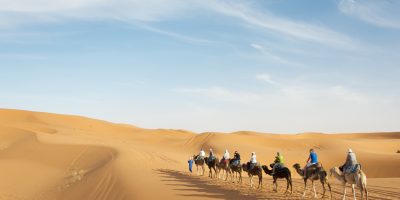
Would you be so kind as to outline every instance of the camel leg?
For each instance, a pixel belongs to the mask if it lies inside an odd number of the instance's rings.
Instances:
[[[346,183],[344,183],[343,186],[343,198],[341,199],[345,200],[346,198]]]
[[[274,187],[274,191],[277,192],[277,182],[275,178],[273,182]]]
[[[252,178],[254,177],[250,176],[250,187],[253,188],[253,183]]]
[[[306,196],[307,184],[307,179],[304,179],[304,191],[302,197],[305,197]]]
[[[293,194],[292,180],[290,177],[290,181],[289,184],[290,182],[291,193],[289,194]]]
[[[238,184],[239,182],[242,183],[242,176],[240,172],[239,174],[239,180]]]
[[[289,187],[289,180],[286,176],[287,183],[287,187],[285,193],[285,195],[288,191]]]
[[[224,169],[223,172],[225,176],[225,179],[224,176],[222,178],[225,182],[227,179],[228,174],[227,173],[226,169]]]
[[[356,200],[355,186],[355,184],[351,184],[352,188],[352,189],[354,200]]]
[[[314,198],[317,198],[317,195],[314,181],[312,181],[312,186],[314,194]]]
[[[325,186],[325,182],[324,181],[326,180],[322,180],[320,179],[323,189],[323,191],[322,200],[325,196],[326,191]]]
[[[326,179],[325,181],[328,187],[330,194],[330,199],[332,199],[332,190],[330,185],[328,181]]]
[[[258,174],[259,181],[258,188],[262,189],[262,174],[261,176],[259,175]]]

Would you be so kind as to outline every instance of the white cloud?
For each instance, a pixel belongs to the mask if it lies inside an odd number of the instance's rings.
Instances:
[[[267,11],[262,12],[254,8],[244,4],[232,4],[217,2],[219,3],[209,4],[213,9],[220,13],[240,19],[248,24],[265,30],[274,32],[285,37],[289,37],[300,40],[310,42],[341,48],[354,48],[356,45],[353,39],[345,35],[325,27],[306,23],[277,16],[272,14]]]
[[[118,20],[125,21],[129,20],[146,22],[153,21],[167,20],[173,17],[180,16],[181,12],[191,10],[191,5],[188,1],[172,0],[148,0],[145,2],[138,0],[123,0],[119,1],[103,0],[73,0],[69,1],[57,0],[2,0],[0,3],[0,21],[3,24],[11,25],[15,26],[22,23],[30,23],[37,22],[41,23],[46,22],[51,22],[62,21],[67,19],[94,20]]]
[[[361,0],[363,1],[355,0],[342,0],[338,6],[341,12],[377,26],[389,28],[393,28],[400,29],[400,1],[374,0]]]
[[[256,79],[260,80],[275,86],[279,86],[280,84],[271,78],[272,77],[268,74],[262,73],[264,74],[258,74],[256,75]]]
[[[216,42],[210,40],[199,38],[194,37],[187,35],[182,34],[170,31],[163,30],[149,25],[147,24],[140,24],[139,26],[144,29],[149,31],[164,35],[170,37],[183,41],[188,43],[197,44],[216,44]]]
[[[295,63],[294,63],[283,58],[277,55],[276,55],[270,51],[269,51],[261,45],[257,44],[251,44],[251,46],[259,51],[264,55],[265,55],[269,58],[273,59],[273,60],[283,64],[293,65],[299,65]]]
[[[260,100],[261,96],[259,94],[253,93],[236,91],[232,91],[223,87],[210,87],[208,88],[183,88],[175,89],[174,91],[178,93],[194,96],[201,97],[205,97],[207,100],[223,102],[237,103],[244,104],[250,104],[256,101]]]
[[[296,83],[295,85],[287,84],[267,90],[261,89],[251,91],[233,90],[222,87],[198,88],[188,88],[174,91],[187,96],[189,101],[196,106],[196,119],[200,122],[212,118],[213,120],[202,126],[197,130],[203,131],[209,127],[214,127],[219,130],[228,131],[234,131],[239,129],[243,129],[282,133],[293,132],[318,131],[327,132],[352,132],[394,130],[396,115],[393,109],[394,103],[388,103],[381,97],[368,95],[351,88],[341,85],[322,86],[318,85],[309,85]],[[373,123],[381,116],[388,114],[393,117],[380,124]],[[271,77],[268,75],[259,75],[260,79],[269,81]],[[215,110],[216,105],[219,109]]]
[[[22,23],[54,23],[69,19],[88,20],[115,20],[127,22],[145,22],[162,21],[207,12],[213,12],[219,15],[227,16],[239,19],[247,24],[261,29],[261,30],[275,33],[279,36],[336,47],[347,48],[354,46],[353,40],[347,36],[324,27],[273,15],[267,11],[261,11],[255,7],[244,3],[223,1],[199,0],[188,1],[174,0],[149,0],[145,1],[135,0],[123,0],[119,1],[103,0],[73,0],[69,1],[57,0],[0,0],[0,25],[7,26],[16,26]],[[160,30],[152,30],[154,31],[174,37],[182,38],[181,35]]]

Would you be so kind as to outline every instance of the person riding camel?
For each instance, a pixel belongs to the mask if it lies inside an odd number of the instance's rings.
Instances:
[[[275,157],[274,164],[272,170],[272,175],[271,173],[272,177],[275,173],[276,169],[283,168],[284,166],[284,161],[283,156],[279,153],[281,152],[277,152],[277,155]]]
[[[211,147],[210,149],[209,152],[210,150],[209,155],[208,162],[212,162],[210,161],[214,160],[214,155],[213,150]]]
[[[221,162],[221,163],[225,162],[225,163],[230,159],[230,155],[227,149],[226,149],[222,159]]]
[[[240,154],[236,151],[235,150],[234,157],[230,162],[231,165],[235,166],[239,166],[240,164],[240,159],[241,161],[240,156]]]
[[[254,152],[252,152],[249,164],[250,166],[249,167],[249,171],[251,171],[257,163],[256,157],[256,153]]]
[[[205,151],[202,149],[204,148],[202,148],[199,153],[199,155],[198,155],[196,160],[199,160],[204,159],[205,155]]]
[[[359,163],[358,164],[355,153],[351,150],[353,149],[348,149],[348,152],[345,164],[341,167],[343,172],[346,173],[352,173],[356,168]]]
[[[310,152],[309,156],[307,160],[307,163],[304,169],[304,177],[306,177],[307,168],[314,165],[318,163],[318,157],[313,148],[312,148],[308,151]]]

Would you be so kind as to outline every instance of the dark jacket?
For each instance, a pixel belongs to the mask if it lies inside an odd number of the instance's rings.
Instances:
[[[241,160],[240,155],[239,153],[235,153],[234,156],[234,160]]]

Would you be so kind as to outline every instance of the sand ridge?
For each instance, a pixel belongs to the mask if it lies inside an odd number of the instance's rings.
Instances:
[[[247,160],[251,151],[256,151],[260,162],[266,164],[272,163],[274,154],[279,150],[285,157],[286,163],[295,174],[290,166],[297,162],[304,165],[309,147],[316,149],[324,166],[328,168],[342,164],[345,158],[347,148],[352,148],[356,153],[371,183],[371,195],[376,199],[393,199],[400,198],[400,170],[400,154],[395,153],[400,147],[400,133],[323,134],[319,133],[308,133],[289,135],[282,135],[242,131],[231,133],[194,133],[189,131],[164,129],[146,129],[124,124],[118,124],[77,116],[7,109],[0,109],[0,189],[0,199],[182,199],[234,199],[239,196],[248,199],[288,199],[286,195],[272,193],[270,177],[264,174],[265,190],[260,191],[249,189],[246,177],[241,185],[197,176],[187,173],[187,157],[197,153],[200,148],[213,148],[219,157],[225,149],[240,151],[243,160]],[[302,184],[298,176],[294,174],[296,191],[291,198],[296,200],[302,190]],[[341,187],[335,182],[335,197],[339,197]],[[380,169],[385,165],[385,170]]]

